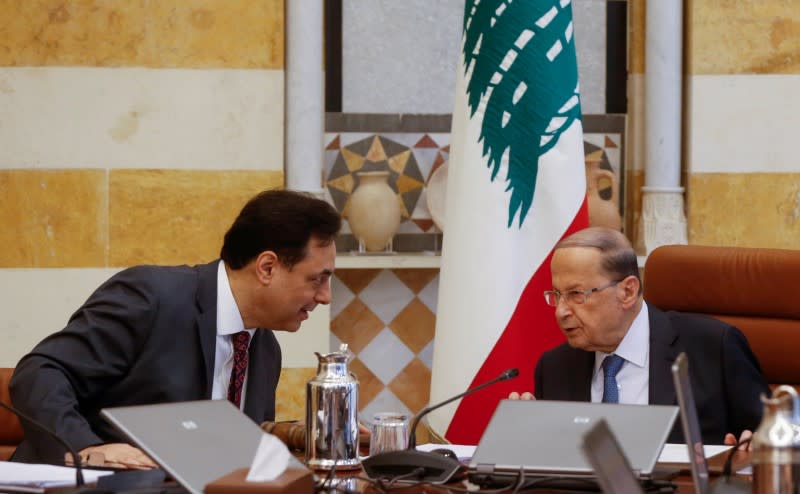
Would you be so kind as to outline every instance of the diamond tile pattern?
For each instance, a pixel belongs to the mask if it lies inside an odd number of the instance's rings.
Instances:
[[[430,341],[423,350],[418,353],[418,358],[430,369],[432,369],[432,363],[434,342]]]
[[[422,289],[418,292],[417,296],[428,308],[433,314],[437,313],[437,307],[439,284],[438,272],[436,277]]]
[[[340,341],[348,344],[351,351],[357,354],[376,336],[382,331],[385,325],[360,299],[356,298],[342,310],[340,314],[331,321],[331,332],[338,337]]]
[[[383,322],[387,324],[395,318],[400,312],[414,297],[414,292],[405,284],[390,270],[384,270],[360,293],[359,297]]]
[[[369,369],[359,358],[354,358],[350,363],[350,369],[357,377],[359,381],[359,409],[369,403],[384,389],[384,385],[378,377],[373,373]]]
[[[435,315],[427,308],[425,304],[415,298],[406,306],[390,324],[389,327],[399,339],[415,353],[419,352],[433,339],[435,330]]]
[[[428,403],[430,392],[431,370],[420,360],[415,358],[395,377],[389,385],[389,389],[411,410],[418,410],[424,407]]]
[[[427,405],[429,398],[436,301],[438,290],[439,273],[437,269],[338,269],[332,281],[333,300],[331,318],[331,348],[338,348],[338,343],[347,343],[356,356],[350,365],[360,382],[359,408],[363,420],[368,423],[375,413],[390,411],[414,414]]]
[[[368,424],[372,423],[375,414],[385,412],[394,412],[407,414],[410,419],[413,414],[397,396],[389,389],[385,388],[369,403],[359,410],[360,420]]]
[[[393,380],[414,357],[414,353],[409,350],[390,329],[387,328],[382,331],[360,352],[359,357],[378,378],[386,385]]]
[[[331,299],[330,308],[330,317],[333,319],[337,317],[345,307],[346,308],[355,297],[352,291],[338,277],[333,277],[331,280],[331,289],[332,293],[336,293],[336,297]],[[339,347],[331,347],[335,349]]]

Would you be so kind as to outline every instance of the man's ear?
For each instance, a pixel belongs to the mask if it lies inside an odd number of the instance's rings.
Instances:
[[[256,259],[255,264],[256,276],[261,283],[267,285],[272,281],[276,270],[279,264],[279,260],[275,252],[271,251],[263,251]]]
[[[623,295],[622,304],[626,307],[633,306],[639,298],[640,286],[640,280],[635,276],[631,275],[623,279],[620,283],[623,289]]]

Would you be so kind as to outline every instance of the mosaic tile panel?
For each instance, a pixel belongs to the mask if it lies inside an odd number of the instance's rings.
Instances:
[[[429,194],[442,193],[428,187],[435,172],[448,162],[450,151],[450,115],[343,114],[327,115],[323,174],[327,198],[347,220],[350,196],[359,185],[358,173],[362,171],[389,171],[389,186],[400,196],[402,207],[402,221],[393,242],[394,250],[400,252],[437,251],[441,248],[442,230],[434,223],[429,207]],[[625,115],[584,115],[584,148],[587,176],[587,190],[590,194],[590,220],[597,224],[621,229],[625,223],[626,211],[626,198],[624,156]],[[343,252],[357,250],[357,242],[353,236],[349,224],[346,220],[337,247]]]
[[[399,243],[395,240],[396,250],[403,251],[435,249],[442,244],[437,237],[442,232],[435,224],[428,209],[426,187],[433,173],[449,159],[449,133],[377,133],[344,132],[327,134],[324,159],[324,176],[328,198],[347,219],[349,199],[359,184],[358,172],[371,171],[389,171],[388,183],[401,197],[402,215],[401,224],[398,230]],[[403,236],[412,242],[425,237],[427,243],[416,243],[419,248],[403,248]],[[352,235],[349,224],[345,221],[341,236],[349,242]],[[345,246],[343,250],[353,250],[352,246]]]

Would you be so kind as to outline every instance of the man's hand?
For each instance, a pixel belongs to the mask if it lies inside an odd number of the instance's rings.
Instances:
[[[144,470],[158,467],[150,458],[139,449],[124,443],[112,443],[101,445],[88,447],[78,452],[85,467],[90,465],[114,468]],[[95,460],[102,457],[102,464],[96,465],[101,461]]]
[[[521,394],[517,392],[511,392],[508,397],[508,399],[517,400],[535,400],[535,398],[533,394],[529,392],[526,391]]]
[[[724,439],[724,444],[727,445],[736,446],[737,442],[736,437],[731,433],[727,433]],[[744,430],[742,433],[738,443],[741,443],[748,440],[752,438],[752,432],[749,430]],[[751,445],[752,444],[749,440],[748,442],[739,445],[738,449],[744,451],[750,451]]]

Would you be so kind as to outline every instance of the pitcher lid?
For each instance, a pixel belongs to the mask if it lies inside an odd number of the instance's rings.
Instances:
[[[324,362],[333,363],[347,363],[354,358],[353,352],[349,350],[347,343],[342,343],[340,346],[338,351],[330,352],[332,353],[322,354],[315,352],[317,356],[320,363]]]

